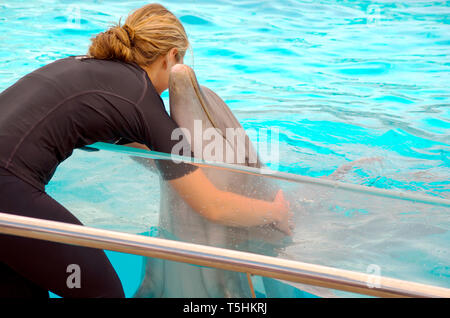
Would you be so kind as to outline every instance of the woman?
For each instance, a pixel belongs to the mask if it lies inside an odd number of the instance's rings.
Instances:
[[[82,225],[80,221],[67,210],[45,193],[45,187],[59,164],[72,154],[73,149],[100,141],[113,141],[121,144],[133,142],[133,146],[143,145],[155,151],[170,153],[177,141],[171,141],[171,132],[178,127],[165,110],[160,94],[168,88],[169,73],[174,64],[182,63],[189,44],[184,28],[178,19],[161,5],[151,4],[138,9],[129,16],[123,26],[119,24],[93,38],[87,57],[69,57],[56,61],[29,74],[0,94],[0,212]],[[0,296],[47,296],[49,290],[63,297],[123,297],[124,293],[120,280],[103,251],[88,248],[5,235],[0,235]],[[213,221],[228,225],[253,226],[273,223],[289,235],[289,218],[288,205],[279,192],[274,202],[256,200],[216,189],[200,170],[192,165],[159,162],[158,167],[162,175],[194,210]],[[80,288],[69,288],[66,282],[69,275],[67,271],[70,264],[79,265],[81,280]]]

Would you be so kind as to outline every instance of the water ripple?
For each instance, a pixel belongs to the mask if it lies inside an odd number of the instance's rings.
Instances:
[[[374,3],[367,1],[342,2],[333,0],[307,1],[289,0],[285,1],[225,0],[212,2],[201,0],[190,3],[175,0],[162,2],[182,20],[190,38],[194,54],[185,59],[196,71],[201,82],[211,87],[224,98],[241,121],[249,128],[273,124],[275,119],[284,124],[280,127],[288,138],[284,143],[282,169],[298,173],[311,173],[315,176],[329,172],[340,155],[355,158],[381,154],[392,160],[398,160],[399,172],[389,176],[400,189],[414,181],[421,166],[402,166],[402,162],[412,159],[421,161],[424,167],[431,164],[444,167],[435,178],[445,181],[449,179],[450,93],[448,85],[450,72],[450,9],[447,2],[405,1]],[[32,2],[11,1],[0,4],[1,47],[0,52],[0,90],[4,89],[28,72],[58,58],[87,52],[90,38],[144,3],[139,1],[125,2],[80,0],[75,3],[71,1],[41,0]],[[441,189],[425,182],[410,188],[413,192],[422,187],[429,193],[442,193]],[[410,176],[410,180],[400,181],[402,173]],[[301,168],[290,163],[304,160]],[[329,160],[309,160],[315,155]],[[380,179],[387,177],[383,171],[378,171]],[[364,134],[356,133],[355,128],[364,129]],[[363,179],[350,182],[365,183]],[[307,139],[303,134],[309,131]]]

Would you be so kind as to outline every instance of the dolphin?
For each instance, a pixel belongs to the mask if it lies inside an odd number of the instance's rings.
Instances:
[[[216,161],[263,169],[264,165],[261,161],[252,143],[239,122],[224,101],[212,90],[199,84],[194,71],[188,65],[178,64],[171,69],[169,84],[170,114],[172,118],[180,127],[184,128],[190,137],[189,143],[195,157],[205,160],[203,151],[214,142],[214,146],[221,145],[222,152],[216,150],[212,156]],[[226,226],[211,222],[190,208],[167,183],[160,178],[161,195],[159,223],[159,235],[164,238],[273,256],[278,256],[279,250],[292,242],[286,235],[271,225],[248,228]],[[146,258],[144,262],[143,281],[134,297],[178,297],[183,298],[236,297],[240,298],[252,297],[252,288],[245,274],[158,259]],[[262,176],[233,172],[221,169],[201,167],[214,185],[220,189],[255,198],[273,201],[278,189],[276,181]],[[340,175],[345,174],[354,165],[348,164],[331,175],[329,179],[338,179]],[[317,295],[330,296],[325,290],[311,288],[311,293]],[[237,142],[233,134],[227,134],[227,129],[240,132],[241,143]],[[208,131],[211,138],[205,138],[197,136],[199,127],[201,135]],[[296,285],[307,291],[308,286]],[[301,209],[298,205],[293,209]]]
[[[194,72],[190,67],[180,64],[171,69],[169,84],[170,114],[174,121],[189,132],[191,137],[190,143],[196,157],[203,160],[202,153],[196,154],[194,149],[204,149],[211,143],[201,137],[195,138],[195,124],[201,123],[201,133],[213,129],[216,137],[223,146],[223,156],[219,161],[263,169],[263,165],[256,152],[255,148],[239,122],[225,103],[219,96],[207,87],[199,85]],[[263,239],[274,246],[281,246],[286,235],[272,225],[250,228],[241,228],[221,225],[208,220],[190,208],[167,183],[160,178],[161,194],[159,227],[161,237],[206,245],[246,251],[255,251],[250,242],[257,242]],[[144,280],[134,297],[252,297],[252,292],[245,274],[149,258],[146,259]],[[202,168],[213,184],[220,189],[269,201],[274,201],[277,190],[272,184],[264,182],[261,177],[211,168]],[[239,133],[239,137],[226,133],[227,128]],[[234,142],[240,138],[241,143]],[[261,244],[257,244],[257,248],[261,248]]]

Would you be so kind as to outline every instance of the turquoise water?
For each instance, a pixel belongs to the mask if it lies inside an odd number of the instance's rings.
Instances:
[[[245,128],[278,128],[280,132],[280,158],[276,165],[277,170],[318,178],[330,174],[342,164],[364,157],[382,157],[383,161],[354,169],[343,177],[343,182],[399,191],[408,191],[429,196],[450,199],[450,85],[450,1],[408,1],[230,1],[160,1],[182,19],[193,46],[185,60],[196,72],[200,82],[217,92],[227,103]],[[54,0],[14,1],[0,2],[0,92],[27,73],[54,60],[70,55],[86,53],[91,37],[126,15],[131,10],[147,3],[143,1],[58,1]],[[404,258],[416,261],[426,258],[425,274],[444,281],[443,285],[449,287],[449,248],[441,248],[428,254],[406,253]],[[111,168],[120,169],[124,166],[118,157],[109,165],[98,163],[99,158],[75,152],[76,161],[70,161],[72,176],[83,170],[88,183],[108,173]],[[157,208],[149,204],[145,213],[137,213],[131,218],[120,217],[122,229],[141,233],[146,230],[144,224],[157,224]],[[57,198],[66,199],[68,195],[64,189],[70,189],[70,174],[57,175],[48,190]],[[95,202],[104,202],[120,185],[108,185],[93,195],[87,187],[84,194]],[[150,200],[155,194],[139,188],[139,183],[124,176],[122,185],[138,189]],[[432,219],[427,219],[428,224],[441,226],[448,243],[448,218],[445,224],[434,224]],[[102,217],[108,221],[111,215],[97,215],[96,224],[102,228]],[[71,199],[73,209],[86,212]],[[110,160],[109,155],[100,155],[100,159]],[[345,215],[357,221],[358,215]],[[120,201],[124,208],[130,203]],[[164,97],[167,106],[168,96],[165,92]],[[430,255],[438,256],[438,263]],[[401,249],[394,252],[399,257]]]
[[[186,56],[186,63],[194,67],[201,83],[216,91],[226,101],[245,128],[276,127],[280,129],[281,154],[277,170],[317,177],[329,174],[341,164],[363,157],[380,156],[384,158],[383,164],[347,175],[343,181],[396,190],[410,190],[449,199],[450,153],[449,141],[450,123],[449,93],[450,51],[449,1],[382,1],[196,1],[192,3],[181,1],[161,1],[183,21],[194,49]],[[0,3],[0,91],[7,87],[20,77],[40,66],[71,54],[84,54],[89,46],[89,38],[147,2],[143,1],[13,1]]]

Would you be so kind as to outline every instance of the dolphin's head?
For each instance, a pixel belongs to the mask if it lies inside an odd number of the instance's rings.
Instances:
[[[202,143],[203,150],[208,142],[194,138],[194,135],[198,136],[199,131],[195,132],[195,121],[197,121],[197,128],[200,121],[203,134],[207,129],[214,128],[219,133],[224,143],[228,143],[236,154],[240,151],[234,137],[227,134],[227,128],[232,129],[236,132],[240,131],[243,132],[245,141],[244,149],[245,153],[245,162],[241,162],[233,155],[235,162],[230,162],[224,158],[229,158],[226,154],[226,146],[224,146],[223,162],[239,164],[255,167],[261,167],[261,164],[250,140],[243,130],[243,128],[224,101],[215,93],[206,87],[199,85],[194,71],[189,66],[182,64],[177,64],[171,70],[169,80],[170,113],[174,121],[181,127],[189,130],[191,137],[191,148],[195,149],[195,143]]]
[[[210,127],[204,110],[205,106],[205,102],[194,72],[189,66],[182,64],[176,64],[171,70],[169,80],[169,92],[171,117],[177,122],[180,127],[187,128],[193,135],[194,120],[201,120],[204,126],[206,124]]]

